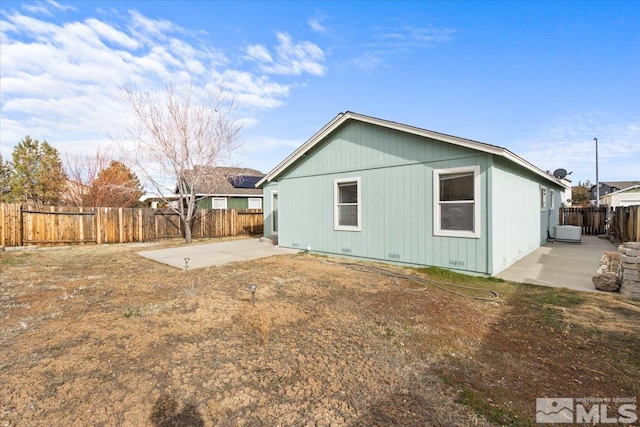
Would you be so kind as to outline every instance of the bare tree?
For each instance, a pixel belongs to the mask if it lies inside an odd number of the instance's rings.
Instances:
[[[113,158],[113,152],[107,149],[98,148],[94,156],[88,155],[77,155],[71,156],[67,155],[65,163],[65,168],[68,179],[67,185],[68,191],[64,201],[65,204],[78,207],[87,206],[87,196],[91,189],[93,182],[97,179],[100,172],[108,167]]]
[[[239,132],[242,126],[234,119],[235,103],[226,94],[222,87],[215,92],[199,96],[192,86],[177,88],[173,85],[167,85],[163,93],[139,92],[132,86],[124,86],[123,96],[133,110],[134,118],[126,126],[127,135],[123,145],[128,147],[129,159],[137,168],[145,180],[154,190],[156,195],[171,207],[179,216],[185,231],[185,242],[191,243],[192,222],[197,212],[196,205],[197,189],[204,184],[208,168],[224,164],[239,147]],[[172,195],[178,197],[178,203],[171,203]]]

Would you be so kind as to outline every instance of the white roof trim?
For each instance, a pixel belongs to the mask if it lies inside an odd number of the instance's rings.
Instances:
[[[640,185],[632,185],[632,186],[610,193],[603,195],[600,196],[600,199],[604,198],[609,196],[616,195],[627,192],[629,190],[640,188]]]
[[[542,170],[505,148],[449,135],[385,120],[350,112],[339,114],[261,179],[255,186],[259,187],[266,182],[270,182],[292,164],[325,138],[329,134],[349,120],[354,120],[400,131],[406,133],[438,140],[482,152],[503,157],[557,185],[569,189],[569,185]]]

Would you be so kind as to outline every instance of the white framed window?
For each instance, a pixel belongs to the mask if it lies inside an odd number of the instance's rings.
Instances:
[[[213,199],[212,197],[212,208],[215,209],[227,209],[227,199],[225,198],[214,197]]]
[[[361,231],[361,180],[358,176],[357,178],[343,178],[334,180],[334,229],[345,231]]]
[[[480,238],[480,166],[469,166],[434,170],[434,235],[441,236],[476,238]]]
[[[262,198],[249,198],[248,201],[248,209],[262,209]]]
[[[545,187],[541,187],[540,190],[540,206],[542,211],[545,211],[547,208],[547,190]]]
[[[554,210],[555,208],[555,190],[551,189],[550,192],[550,210]]]

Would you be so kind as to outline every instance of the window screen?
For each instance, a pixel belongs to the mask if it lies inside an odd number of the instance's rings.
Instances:
[[[440,189],[439,193],[440,215],[440,226],[441,230],[451,230],[474,231],[474,175],[471,171],[470,173],[446,174],[439,175],[439,181]]]

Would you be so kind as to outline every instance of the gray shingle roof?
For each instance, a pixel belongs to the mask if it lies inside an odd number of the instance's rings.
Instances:
[[[196,168],[204,168],[204,182],[196,187],[196,195],[263,195],[262,189],[252,188],[237,188],[242,187],[243,177],[264,177],[263,173],[257,170],[248,168],[224,167],[217,167],[199,166]],[[236,184],[235,188],[232,182]]]

